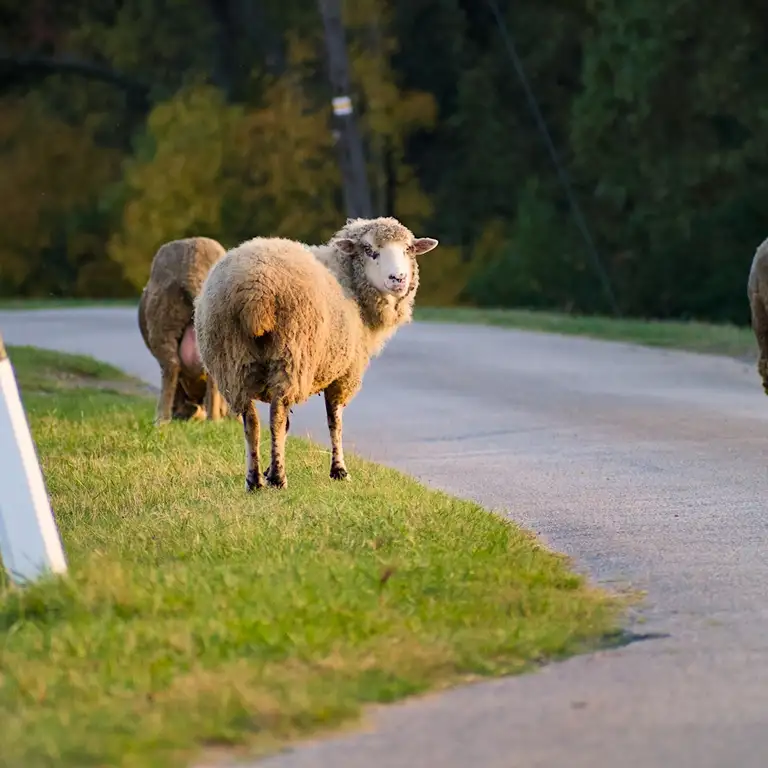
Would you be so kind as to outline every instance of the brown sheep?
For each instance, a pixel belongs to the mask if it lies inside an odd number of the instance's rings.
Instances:
[[[242,414],[246,448],[246,490],[251,491],[268,484],[282,489],[287,486],[284,456],[289,409],[323,391],[332,446],[331,479],[348,479],[342,447],[342,410],[359,390],[371,357],[378,354],[400,325],[410,322],[419,276],[416,257],[437,247],[438,240],[416,237],[396,219],[388,218],[352,219],[323,246],[310,247],[284,238],[254,238],[229,251],[211,270],[196,301],[195,324],[201,357],[206,369],[213,375],[233,412]],[[255,400],[270,404],[271,464],[262,476],[259,458],[260,425]]]
[[[748,295],[751,313],[751,325],[757,341],[759,354],[758,356],[757,369],[762,381],[764,391],[768,395],[768,239],[765,239],[757,249],[752,262],[748,280]]]
[[[204,369],[198,352],[193,321],[194,302],[210,269],[226,252],[216,240],[204,237],[193,237],[167,242],[159,248],[153,260],[148,281],[140,298],[138,314],[139,327],[144,342],[161,367],[161,389],[156,408],[156,424],[165,423],[172,418],[186,420],[219,419],[226,415],[226,407],[214,382]]]

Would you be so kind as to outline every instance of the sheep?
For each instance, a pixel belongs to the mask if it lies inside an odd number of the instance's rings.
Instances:
[[[764,391],[768,395],[768,238],[758,246],[752,262],[748,280],[747,290],[751,314],[751,323],[758,345],[758,353],[757,369],[762,381]]]
[[[155,424],[167,423],[171,418],[186,420],[218,420],[226,415],[226,407],[214,382],[204,370],[197,346],[193,320],[195,299],[211,266],[225,254],[225,249],[215,240],[205,237],[193,237],[167,242],[160,247],[153,258],[149,279],[141,294],[138,311],[138,322],[143,341],[161,367],[161,389],[156,407]]]
[[[419,279],[416,257],[437,247],[437,239],[417,237],[394,217],[349,220],[325,245],[311,246],[281,237],[255,237],[230,250],[210,271],[196,302],[194,323],[204,367],[215,379],[231,410],[242,415],[246,453],[246,492],[269,486],[287,488],[284,454],[290,408],[323,392],[332,448],[330,478],[336,480],[350,479],[345,463],[342,442],[342,410],[359,390],[371,357],[378,355],[400,325],[410,322]],[[255,401],[270,404],[271,463],[262,476],[259,457],[260,427]]]

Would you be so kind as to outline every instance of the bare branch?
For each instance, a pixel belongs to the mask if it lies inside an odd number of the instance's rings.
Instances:
[[[88,61],[69,56],[50,57],[32,54],[13,55],[0,51],[0,80],[5,88],[10,85],[8,76],[14,73],[21,73],[33,76],[42,77],[53,74],[69,74],[107,83],[122,90],[136,101],[137,106],[149,107],[149,86],[110,68]]]

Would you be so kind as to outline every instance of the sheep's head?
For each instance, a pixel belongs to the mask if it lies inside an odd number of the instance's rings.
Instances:
[[[411,231],[394,218],[382,217],[374,219],[348,219],[346,224],[333,239],[334,246],[344,255],[357,260],[358,271],[361,267],[367,281],[378,293],[401,298],[415,288],[418,278],[417,257],[433,249],[439,244],[434,238],[416,238]]]

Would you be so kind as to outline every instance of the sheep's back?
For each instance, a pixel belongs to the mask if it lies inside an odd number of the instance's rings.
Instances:
[[[152,262],[148,284],[154,289],[169,289],[177,286],[187,293],[192,300],[199,294],[203,283],[212,266],[225,254],[224,248],[215,240],[205,237],[192,237],[167,242],[159,248]]]
[[[255,238],[230,251],[211,271],[197,303],[196,321],[201,356],[232,408],[242,411],[250,398],[269,401],[277,394],[292,404],[302,402],[343,373],[355,348],[356,340],[355,308],[331,273],[306,249],[297,243],[279,238]]]
[[[167,357],[178,342],[186,326],[193,320],[194,302],[210,269],[226,252],[217,241],[203,237],[192,237],[166,243],[159,248],[153,260],[148,281],[140,300],[140,327],[143,323],[142,335],[146,334],[147,345],[155,356]]]

